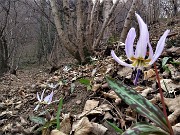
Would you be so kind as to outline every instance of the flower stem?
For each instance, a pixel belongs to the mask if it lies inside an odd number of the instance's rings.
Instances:
[[[134,85],[137,85],[138,80],[140,73],[140,71],[142,70],[138,69],[137,70],[136,76],[134,80]]]
[[[154,63],[154,67],[156,75],[156,76],[158,83],[159,90],[161,98],[161,102],[163,107],[163,112],[165,116],[167,124],[168,124],[168,127],[170,131],[170,135],[174,135],[171,125],[168,119],[165,105],[164,98],[161,86],[160,81],[159,75],[157,70],[156,63]]]

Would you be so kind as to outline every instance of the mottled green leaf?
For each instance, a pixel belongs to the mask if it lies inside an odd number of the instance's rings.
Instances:
[[[137,123],[125,131],[122,135],[147,135],[151,134],[156,135],[169,135],[168,133],[154,126],[147,123],[146,123],[140,122],[142,123]]]
[[[44,125],[46,122],[45,118],[41,117],[32,116],[31,118],[30,116],[30,120],[35,123],[39,124]]]
[[[90,80],[88,79],[82,78],[78,80],[80,81],[79,82],[82,84],[86,85],[86,86],[90,85]]]
[[[139,113],[144,116],[145,116],[151,120],[160,127],[166,131],[169,132],[169,131],[164,114],[163,113],[159,108],[154,105],[148,100],[139,94],[135,91],[127,87],[123,86],[124,85],[120,82],[116,80],[109,77],[106,77],[106,79],[109,85],[109,87],[113,89],[122,100],[132,108],[134,109]]]
[[[108,121],[106,122],[117,132],[121,134],[123,133],[123,131],[115,125],[115,124]]]
[[[167,62],[170,57],[164,57],[162,60],[162,67],[164,67],[165,66]]]

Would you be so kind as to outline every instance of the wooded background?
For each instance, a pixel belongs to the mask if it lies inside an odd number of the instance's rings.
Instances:
[[[104,1],[96,0],[30,0],[0,0],[0,73],[13,69],[22,68],[27,66],[49,64],[52,66],[59,66],[61,60],[65,61],[69,58],[74,58],[78,63],[83,64],[89,61],[91,56],[97,55],[103,48],[108,46],[110,42],[120,41],[124,42],[127,33],[131,26],[138,26],[133,12],[137,12],[145,21],[149,26],[163,20],[167,23],[173,19],[177,19],[180,15],[180,1],[176,0],[102,0]]]

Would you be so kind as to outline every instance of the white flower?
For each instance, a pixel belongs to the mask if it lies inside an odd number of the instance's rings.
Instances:
[[[53,92],[53,90],[50,95],[47,96],[43,99],[44,94],[45,90],[46,89],[44,89],[41,95],[41,99],[38,93],[37,91],[37,98],[39,103],[38,104],[35,108],[34,111],[38,110],[38,109],[41,103],[42,104],[50,104],[52,102]]]
[[[165,42],[165,40],[170,30],[166,30],[158,42],[156,48],[155,53],[153,53],[152,47],[149,40],[149,34],[147,26],[139,15],[136,12],[136,18],[137,18],[140,30],[140,35],[139,39],[137,43],[135,52],[134,53],[133,46],[136,35],[135,29],[133,28],[130,29],[127,35],[127,37],[125,43],[125,49],[126,55],[128,58],[132,63],[133,64],[129,64],[124,62],[116,56],[116,55],[112,49],[111,53],[112,57],[120,64],[124,66],[130,67],[134,67],[140,69],[143,67],[145,67],[153,64],[158,58],[161,54],[164,48]],[[147,53],[147,46],[149,49],[149,57],[146,59],[145,57]]]

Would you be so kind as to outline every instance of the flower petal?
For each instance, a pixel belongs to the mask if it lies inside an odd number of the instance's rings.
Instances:
[[[149,41],[148,42],[149,51],[149,55],[148,59],[152,60],[153,56],[153,50],[151,45]]]
[[[54,91],[52,91],[49,98],[48,104],[50,104],[52,102],[53,92]]]
[[[51,94],[45,97],[44,100],[45,103],[50,104],[52,100],[53,95],[53,91],[52,90]]]
[[[40,97],[37,91],[37,98],[40,103],[41,101]]]
[[[40,105],[38,104],[34,109],[34,111],[37,111]]]
[[[43,101],[43,97],[44,95],[45,89],[44,89],[41,95],[41,101]]]
[[[149,34],[147,26],[142,19],[136,12],[135,15],[136,15],[139,26],[140,32],[139,40],[138,40],[135,52],[135,57],[138,58],[138,57],[145,58],[147,50],[147,45],[149,38]]]
[[[132,64],[128,64],[119,59],[116,55],[112,49],[111,51],[111,55],[115,61],[116,61],[121,65],[129,67],[133,67]]]
[[[131,28],[128,33],[127,36],[125,43],[125,48],[126,56],[130,59],[132,57],[134,57],[133,45],[136,35],[135,29],[133,28]]]
[[[166,30],[162,36],[161,37],[157,44],[156,50],[152,60],[150,61],[149,65],[153,64],[158,58],[161,54],[164,48],[165,42],[166,36],[167,38],[169,31],[170,33],[170,30]]]

